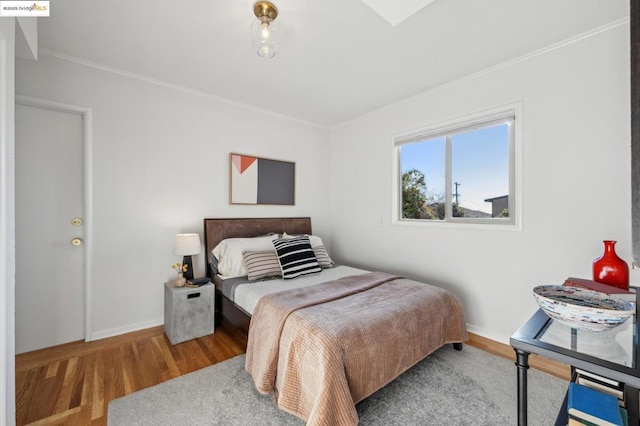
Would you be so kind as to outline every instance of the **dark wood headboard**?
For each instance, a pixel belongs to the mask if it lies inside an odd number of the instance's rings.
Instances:
[[[310,217],[299,217],[295,218],[204,218],[204,235],[206,251],[207,273],[207,277],[211,274],[208,262],[209,256],[211,252],[220,241],[227,238],[240,238],[253,237],[267,234],[271,232],[280,234],[285,232],[291,234],[311,234],[311,221]]]

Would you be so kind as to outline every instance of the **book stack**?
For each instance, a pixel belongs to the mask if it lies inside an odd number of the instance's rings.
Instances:
[[[624,426],[628,425],[628,416],[625,408],[620,406],[618,398],[608,393],[574,382],[570,382],[569,386],[567,402],[567,410],[569,419],[568,425]]]
[[[606,377],[601,376],[582,369],[576,368],[576,383],[580,384],[584,386],[604,392],[616,397],[618,401],[619,406],[625,407],[624,390],[624,384]]]
[[[565,280],[564,285],[569,286],[583,288],[600,292],[631,302],[635,303],[636,299],[636,293],[618,287],[612,286],[591,280],[571,277],[570,277]]]

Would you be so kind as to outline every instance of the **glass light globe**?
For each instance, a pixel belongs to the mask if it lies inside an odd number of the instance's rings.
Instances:
[[[266,59],[272,58],[278,51],[281,40],[279,26],[273,21],[266,18],[262,18],[253,22],[251,29],[253,47],[259,56]]]

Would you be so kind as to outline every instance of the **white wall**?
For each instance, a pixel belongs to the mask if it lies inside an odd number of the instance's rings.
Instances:
[[[201,231],[203,217],[313,216],[314,230],[330,243],[333,256],[341,262],[394,272],[450,288],[464,303],[470,330],[503,343],[536,308],[530,289],[537,284],[559,283],[568,276],[590,277],[591,260],[602,253],[602,239],[617,239],[619,255],[631,259],[629,120],[629,58],[628,25],[618,25],[608,30],[401,102],[333,128],[329,134],[326,130],[204,96],[45,55],[36,62],[17,60],[16,86],[19,93],[93,108],[94,251],[92,281],[92,312],[93,336],[98,338],[162,323],[162,283],[174,276],[168,266],[178,260],[171,252],[174,233]],[[398,226],[390,224],[393,135],[516,102],[523,103],[524,169],[523,231],[507,231]],[[228,152],[238,152],[297,162],[297,205],[292,207],[228,205]],[[197,275],[204,275],[204,254],[195,258]],[[634,270],[631,281],[639,284],[640,276]]]
[[[0,23],[0,426],[15,425],[15,342],[14,333],[15,319],[14,315],[15,267],[15,218],[13,206],[15,197],[14,187],[14,57],[16,24],[14,18],[1,18]]]
[[[176,277],[170,265],[181,259],[172,254],[174,234],[185,232],[202,232],[204,217],[242,217],[311,216],[314,232],[330,241],[328,217],[329,188],[327,184],[329,165],[328,130],[175,88],[167,87],[127,75],[96,68],[40,53],[38,62],[18,60],[16,66],[16,89],[17,93],[93,108],[93,257],[91,285],[92,336],[99,338],[163,323],[163,282]],[[229,152],[234,152],[296,162],[296,206],[229,206]],[[194,257],[195,276],[204,276],[205,253]]]
[[[463,302],[470,331],[506,343],[510,335],[537,309],[531,289],[538,284],[560,284],[568,276],[591,278],[591,261],[602,254],[604,238],[618,240],[618,254],[631,263],[630,182],[629,32],[627,23],[547,51],[403,101],[334,128],[331,132],[331,205],[332,253],[339,261],[397,273],[448,288]],[[523,231],[512,231],[391,225],[392,160],[394,135],[516,102],[523,104],[524,190]],[[633,271],[632,284],[640,284],[640,273]],[[424,67],[430,66],[426,56]]]

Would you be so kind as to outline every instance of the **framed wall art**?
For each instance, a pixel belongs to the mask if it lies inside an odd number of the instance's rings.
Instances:
[[[290,162],[263,158],[241,154],[230,153],[230,204],[283,205],[295,205],[295,162]]]

